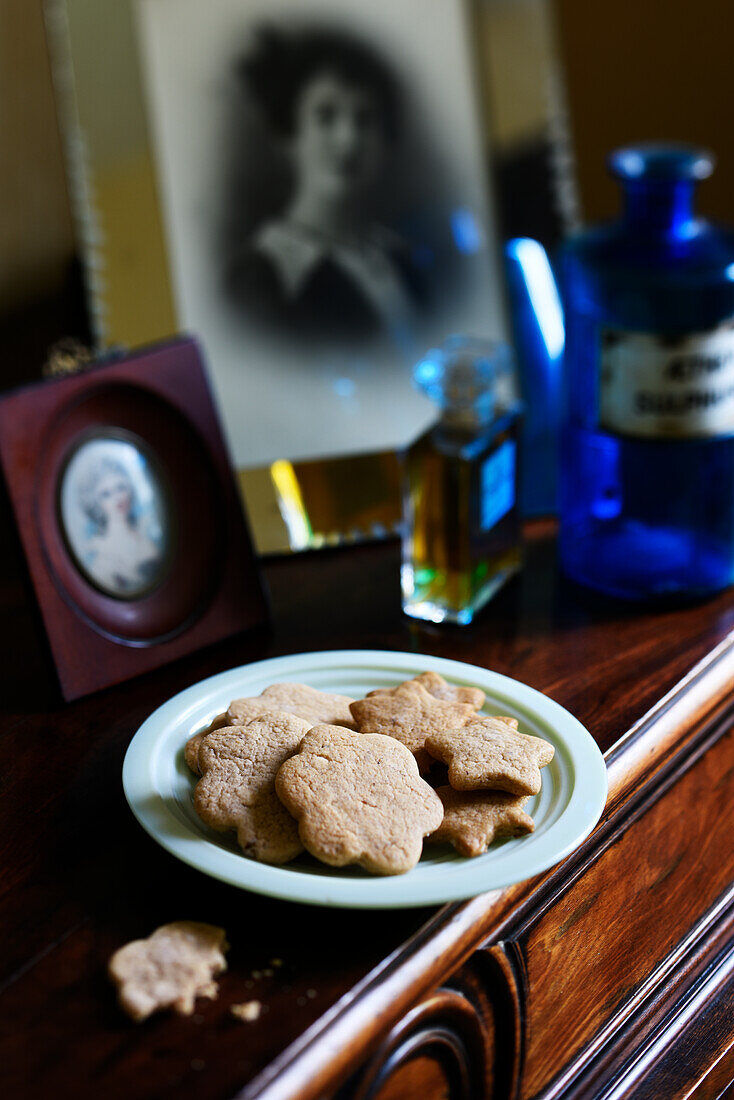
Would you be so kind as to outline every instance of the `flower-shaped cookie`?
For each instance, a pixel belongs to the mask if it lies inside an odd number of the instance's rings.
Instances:
[[[239,724],[263,713],[265,708],[269,711],[286,712],[307,720],[311,726],[322,724],[342,725],[351,729],[355,727],[349,708],[354,699],[342,695],[323,692],[302,683],[275,683],[265,688],[259,697],[234,700],[228,710],[228,717],[233,724]]]
[[[534,821],[522,808],[528,798],[498,791],[456,791],[450,785],[435,789],[444,807],[444,818],[442,824],[427,840],[435,843],[450,842],[461,855],[472,857],[484,853],[493,841],[501,837],[516,837],[534,831]]]
[[[395,738],[407,747],[415,756],[422,774],[430,768],[432,761],[426,749],[426,738],[430,733],[458,729],[476,717],[475,708],[470,703],[440,700],[431,695],[422,684],[412,681],[408,681],[392,689],[382,689],[351,705],[351,710],[361,734],[382,734]]]
[[[298,748],[311,724],[291,714],[273,713],[254,720],[246,726],[225,728],[208,734],[199,748],[199,763],[203,774],[194,791],[194,806],[201,819],[212,828],[219,831],[236,830],[238,842],[245,853],[260,861],[277,864],[289,861],[302,851],[296,824],[275,795],[274,781],[279,768]]]
[[[506,791],[518,795],[536,795],[541,787],[540,768],[550,763],[554,754],[554,747],[543,739],[520,733],[503,718],[480,717],[458,729],[431,732],[426,739],[426,748],[432,756],[448,765],[449,784],[456,790],[494,789]]]
[[[318,724],[337,724],[353,729],[355,724],[349,709],[352,698],[336,694],[326,693],[299,683],[278,683],[265,688],[260,696],[237,699],[231,702],[227,712],[217,717],[210,726],[189,738],[185,748],[186,763],[193,772],[200,775],[199,750],[204,739],[213,731],[224,726],[245,726],[255,718],[274,713],[290,713],[306,720],[310,726]]]
[[[363,735],[335,726],[316,726],[305,736],[298,753],[283,764],[276,777],[276,791],[283,803],[298,820],[300,837],[305,848],[318,859],[333,866],[343,866],[355,863],[375,874],[396,874],[408,871],[420,859],[423,837],[439,827],[443,814],[440,798],[420,777],[415,759],[409,751],[395,739],[379,735]]]
[[[206,728],[190,737],[186,743],[184,751],[184,755],[187,766],[197,775],[201,774],[198,757],[199,749],[203,740],[208,734],[217,730],[225,728],[235,724],[230,722],[226,712],[216,716]]]
[[[204,923],[181,921],[159,927],[147,939],[130,942],[114,953],[108,964],[108,973],[118,988],[118,999],[123,1010],[137,1022],[157,1011],[171,1007],[180,1015],[192,1015],[196,997],[216,998],[218,988],[212,977],[227,968],[224,953],[228,947],[223,929]]]

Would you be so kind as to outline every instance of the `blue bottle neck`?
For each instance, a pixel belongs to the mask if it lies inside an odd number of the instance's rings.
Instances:
[[[641,179],[625,181],[623,190],[624,198],[624,222],[628,229],[636,234],[685,240],[695,235],[698,225],[693,209],[694,191],[697,181],[688,179]]]

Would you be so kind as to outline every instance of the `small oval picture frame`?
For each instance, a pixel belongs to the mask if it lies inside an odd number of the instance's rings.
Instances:
[[[68,551],[77,569],[91,585],[104,594],[119,600],[137,600],[155,590],[166,576],[171,557],[173,520],[169,496],[160,467],[144,441],[132,433],[110,428],[90,432],[77,442],[65,463],[58,484],[57,510],[59,523]]]
[[[70,700],[152,670],[238,632],[264,624],[269,610],[203,362],[195,340],[181,336],[172,341],[89,365],[84,371],[58,377],[0,396],[0,459],[64,697]]]

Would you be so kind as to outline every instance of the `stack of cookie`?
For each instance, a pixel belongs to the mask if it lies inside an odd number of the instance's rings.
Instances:
[[[234,830],[245,854],[273,865],[289,862],[304,850],[332,867],[356,864],[375,874],[397,874],[411,869],[421,857],[424,837],[433,842],[450,842],[464,856],[480,855],[495,838],[532,832],[534,823],[522,807],[541,787],[540,769],[551,761],[554,749],[547,741],[519,732],[515,718],[480,716],[485,694],[476,688],[454,687],[432,671],[393,688],[375,690],[359,701],[296,684],[274,684],[257,697],[235,700],[209,727],[190,738],[185,751],[187,765],[201,777],[194,792],[194,808],[205,823],[218,831]]]

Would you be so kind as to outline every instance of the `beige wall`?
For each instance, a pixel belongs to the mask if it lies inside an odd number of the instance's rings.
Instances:
[[[43,26],[40,0],[0,0],[0,199],[0,310],[6,310],[18,302],[44,292],[60,280],[73,250],[72,233]]]
[[[616,203],[615,189],[604,174],[604,157],[610,146],[650,137],[680,138],[710,145],[719,155],[719,169],[702,191],[701,207],[712,215],[734,222],[734,141],[730,105],[731,34],[729,26],[730,0],[565,0],[554,0],[560,47],[566,70],[571,127],[576,147],[582,205],[588,218],[609,215]],[[0,0],[0,233],[0,312],[51,287],[59,280],[74,249],[41,13],[41,0]]]

